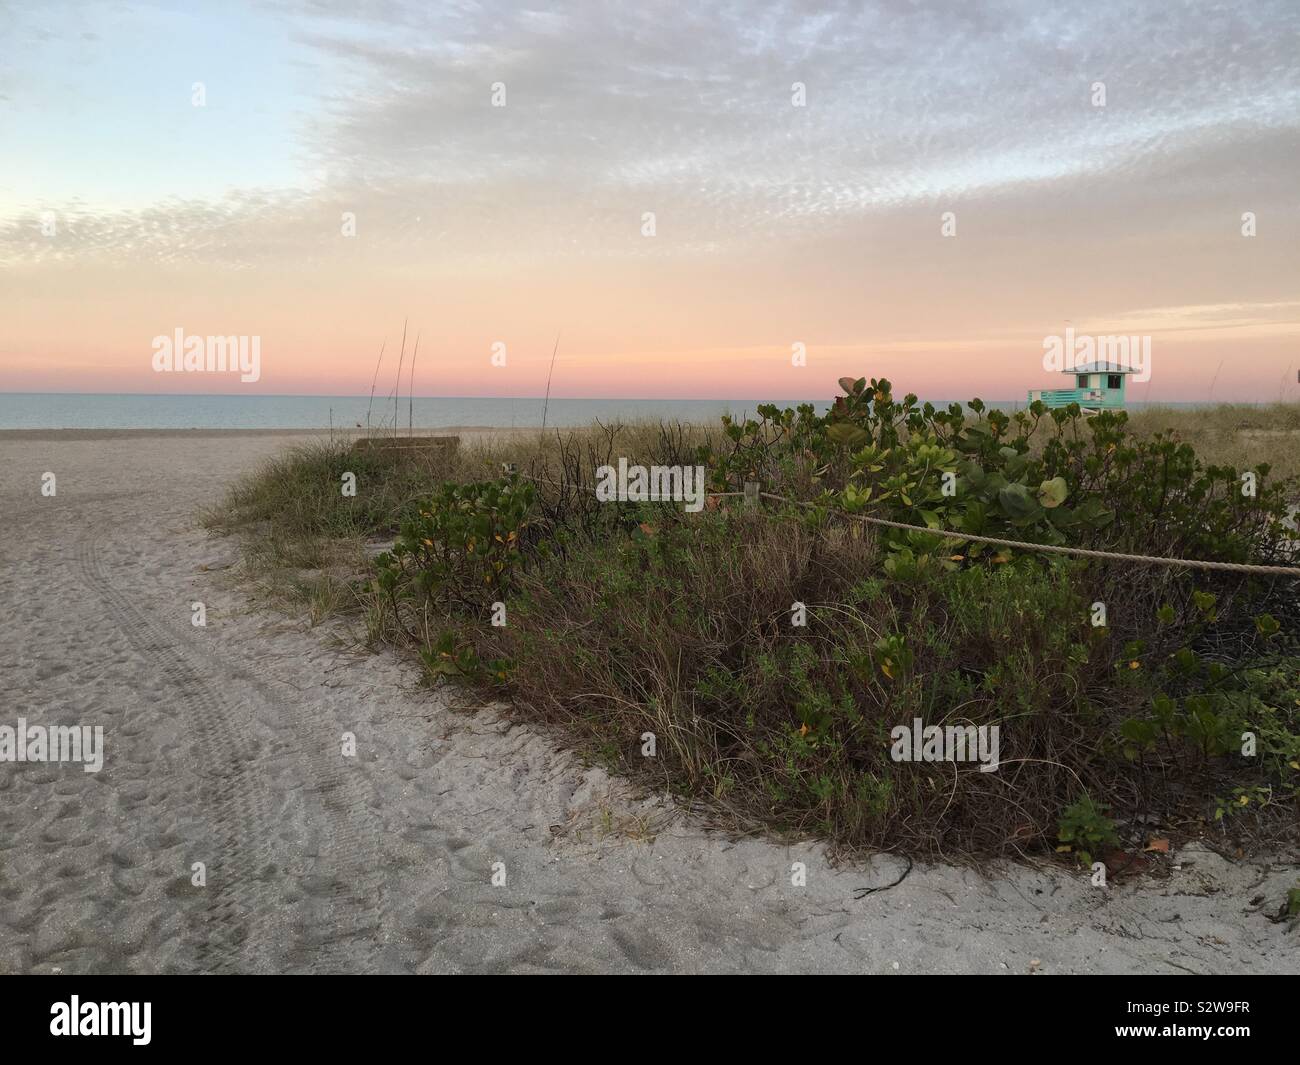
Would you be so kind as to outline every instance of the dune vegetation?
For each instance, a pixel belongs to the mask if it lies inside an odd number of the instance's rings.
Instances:
[[[1058,855],[1061,861],[1122,865],[1161,853],[1170,838],[1196,835],[1235,847],[1294,837],[1300,806],[1300,589],[1296,576],[1049,553],[961,537],[1253,566],[1300,566],[1293,521],[1300,450],[1285,434],[1300,430],[1300,407],[1082,414],[1076,409],[1000,412],[977,401],[938,409],[894,394],[889,381],[846,380],[831,410],[760,408],[753,419],[710,426],[647,424],[491,435],[454,449],[358,450],[344,437],[294,450],[240,483],[210,516],[212,526],[243,534],[251,574],[272,594],[323,616],[348,616],[365,643],[412,649],[431,683],[450,683],[469,700],[494,699],[648,788],[666,789],[735,827],[818,836],[840,849],[885,848],[920,856]],[[672,501],[602,501],[597,472],[620,463],[703,471],[708,494],[698,510]],[[998,738],[997,763],[925,757],[898,733],[916,726]],[[757,504],[742,495],[752,481],[766,493]],[[347,473],[355,474],[356,495],[339,491]]]

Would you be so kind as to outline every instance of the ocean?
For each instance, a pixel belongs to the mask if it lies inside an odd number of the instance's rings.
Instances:
[[[0,429],[296,429],[353,428],[366,425],[368,407],[371,427],[378,427],[386,419],[391,426],[394,409],[392,401],[360,396],[90,394],[65,393],[0,393]],[[827,400],[592,399],[551,397],[545,421],[552,426],[590,425],[596,418],[604,422],[648,419],[711,423],[727,412],[738,418],[753,413],[758,405],[771,402],[784,407],[811,401],[820,412],[828,408]],[[434,429],[452,426],[535,427],[542,425],[543,398],[415,397],[412,422],[417,429]],[[398,409],[399,426],[408,425],[408,400],[403,398]],[[989,403],[1005,410],[1016,409],[1017,403]],[[1196,404],[1166,404],[1177,408]],[[945,406],[949,400],[932,400]]]
[[[71,394],[0,393],[0,429],[141,429],[287,429],[352,428],[369,424],[377,429],[383,421],[392,426],[394,401],[364,396],[221,395]],[[546,415],[547,426],[584,426],[594,421],[661,419],[689,422],[715,422],[723,413],[750,414],[765,400],[573,399],[551,397]],[[414,397],[413,424],[418,430],[453,426],[534,427],[542,425],[543,398]],[[399,425],[405,428],[411,410],[406,396],[398,407]],[[805,401],[775,401],[784,407]]]

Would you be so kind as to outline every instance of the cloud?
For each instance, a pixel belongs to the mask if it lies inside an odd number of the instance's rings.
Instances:
[[[27,211],[0,224],[0,266],[20,262],[64,264],[94,261],[142,261],[165,265],[192,263],[234,268],[252,265],[276,254],[301,254],[319,241],[325,224],[319,220],[314,236],[304,226],[302,197],[296,191],[275,193],[259,192],[234,193],[217,202],[169,200],[139,211],[102,212],[89,210],[77,202],[44,212]]]
[[[298,146],[311,178],[295,189],[240,189],[216,201],[166,200],[141,211],[94,213],[69,203],[61,241],[39,240],[30,209],[0,228],[0,262],[84,255],[236,265],[337,251],[339,215],[353,210],[368,241],[394,248],[425,248],[469,261],[566,256],[665,256],[830,237],[903,212],[988,203],[1010,196],[1027,216],[1081,193],[1130,199],[1158,180],[1198,211],[1242,188],[1240,145],[1260,154],[1266,182],[1294,170],[1300,126],[1300,8],[1290,1],[1194,3],[1138,8],[1120,0],[1060,10],[1029,0],[986,4],[905,2],[797,4],[682,3],[663,10],[576,3],[543,12],[520,4],[347,3],[318,0],[273,9],[310,56],[320,98],[301,118]],[[660,239],[652,245],[638,239],[642,212],[655,211]],[[491,106],[491,85],[505,83],[507,106]],[[1106,83],[1106,107],[1092,106],[1093,83]],[[807,106],[791,106],[794,82],[806,85]],[[1128,222],[1140,229],[1156,221],[1136,215]]]

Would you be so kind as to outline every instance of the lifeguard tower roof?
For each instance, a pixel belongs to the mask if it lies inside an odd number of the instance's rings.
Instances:
[[[1081,374],[1101,373],[1112,374],[1130,374],[1137,373],[1139,369],[1118,363],[1096,361],[1066,368],[1062,372],[1066,373]]]

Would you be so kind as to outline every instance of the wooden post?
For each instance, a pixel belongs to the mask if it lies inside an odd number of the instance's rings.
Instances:
[[[744,502],[747,507],[756,506],[760,503],[760,483],[756,481],[747,481],[744,485]]]

